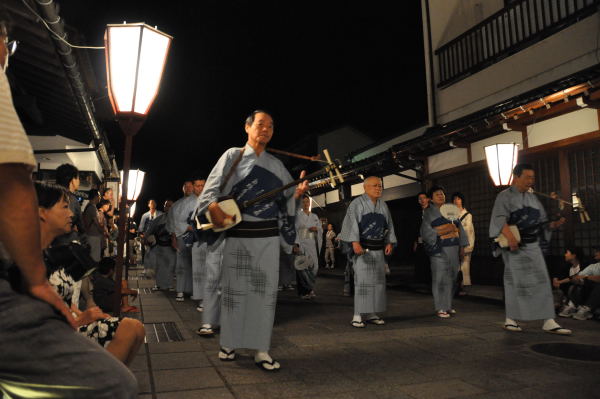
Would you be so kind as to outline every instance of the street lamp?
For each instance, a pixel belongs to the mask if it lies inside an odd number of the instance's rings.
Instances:
[[[504,186],[512,184],[513,173],[512,172],[517,162],[518,154],[518,144],[512,143],[506,144],[496,144],[485,147],[485,154],[489,173],[496,186]]]
[[[123,165],[122,192],[129,194],[128,183],[130,175],[129,171],[131,160],[132,139],[142,126],[157,95],[165,65],[172,37],[143,23],[125,24],[108,24],[104,37],[107,72],[108,94],[117,120],[125,136],[124,158]],[[120,315],[121,285],[123,266],[123,253],[125,237],[125,224],[127,217],[126,208],[127,196],[121,195],[119,207],[119,232],[117,245],[115,313]]]

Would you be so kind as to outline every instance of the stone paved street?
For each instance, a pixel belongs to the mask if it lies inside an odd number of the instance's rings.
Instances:
[[[572,337],[555,336],[541,331],[541,322],[521,323],[526,330],[520,334],[503,331],[503,305],[498,301],[469,297],[456,300],[457,316],[444,320],[435,318],[430,295],[399,288],[388,289],[388,310],[385,315],[386,325],[356,329],[351,327],[352,298],[341,296],[343,281],[339,274],[323,273],[317,281],[317,298],[313,301],[303,301],[290,291],[280,292],[271,353],[282,365],[281,372],[269,374],[256,368],[251,352],[240,351],[236,362],[222,362],[217,359],[218,338],[202,338],[193,333],[202,323],[193,301],[175,302],[173,292],[148,292],[153,280],[131,280],[130,285],[141,287],[140,304],[144,323],[176,322],[184,341],[149,343],[142,348],[132,368],[138,379],[141,398],[235,398],[239,399],[288,398],[413,398],[417,399],[466,398],[600,398],[600,362],[572,360],[537,353],[531,349],[532,344],[545,343],[599,344],[600,323],[593,321],[559,320],[564,326],[575,330]]]

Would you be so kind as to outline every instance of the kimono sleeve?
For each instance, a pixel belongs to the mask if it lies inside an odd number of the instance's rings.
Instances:
[[[541,239],[547,243],[549,243],[551,239],[553,231],[550,229],[550,225],[548,224],[544,224],[545,228],[540,230]],[[536,204],[540,212],[540,218],[538,222],[539,223],[543,223],[548,222],[548,217],[544,207],[543,206],[539,200],[535,196],[536,202]]]
[[[171,208],[171,209],[167,215],[167,219],[166,223],[165,228],[169,233],[173,233],[175,232],[175,228],[174,223],[175,225],[174,217],[178,203],[176,202]]]
[[[322,225],[320,221],[318,216],[315,214],[314,214],[316,222],[317,232],[318,251],[320,252],[321,250],[323,238],[323,230]]]
[[[277,201],[279,209],[279,216],[280,238],[281,246],[286,254],[290,254],[292,251],[292,247],[296,241],[296,231],[295,224],[297,204],[296,198],[294,196],[296,188],[292,186],[283,192],[281,197]],[[292,177],[281,163],[279,177],[284,185],[293,181]]]
[[[362,215],[359,204],[360,197],[352,202],[348,208],[343,222],[342,229],[340,233],[340,237],[342,241],[349,242],[360,242],[359,220]]]
[[[394,226],[390,211],[385,202],[382,202],[383,207],[388,227],[388,233],[386,237],[385,236],[386,244],[389,243],[396,245],[397,244],[397,240],[395,234]]]
[[[236,153],[239,153],[240,150],[236,148],[232,148],[223,153],[211,171],[205,183],[203,191],[198,200],[197,208],[199,213],[204,213],[210,204],[216,201],[226,193],[221,193],[221,185],[233,162]]]
[[[436,254],[441,252],[440,240],[435,229],[430,226],[434,218],[435,220],[435,215],[431,208],[429,208],[424,212],[423,219],[421,225],[420,232],[426,252],[430,255]]]
[[[464,223],[465,221],[464,226],[463,226],[467,236],[469,243],[467,247],[465,249],[467,253],[469,253],[473,251],[475,240],[475,236],[474,227],[472,219],[472,215],[470,212],[465,218]]]
[[[462,247],[469,247],[470,243],[470,240],[461,222],[459,220],[458,224],[459,234],[459,245]]]
[[[493,207],[490,221],[489,234],[489,238],[495,238],[501,233],[502,229],[507,222],[510,216],[509,200],[508,191],[503,191],[498,195],[496,199]]]

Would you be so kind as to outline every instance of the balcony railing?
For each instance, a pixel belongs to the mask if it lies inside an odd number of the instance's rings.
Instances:
[[[596,12],[600,4],[600,0],[517,0],[436,50],[435,53],[438,57],[439,73],[439,88],[446,87],[495,63],[559,31]]]

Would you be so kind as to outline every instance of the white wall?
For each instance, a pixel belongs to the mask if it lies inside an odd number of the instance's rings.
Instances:
[[[337,202],[339,202],[340,198],[339,197],[339,190],[335,189],[337,190],[328,191],[330,192],[325,193],[326,198],[326,202],[327,204],[331,204]]]
[[[351,196],[353,197],[361,195],[365,192],[363,183],[361,182],[362,183],[352,185],[351,188]]]
[[[594,109],[584,108],[584,109],[563,115],[538,123],[527,126],[528,143],[529,147],[533,147],[559,140],[595,131],[599,129],[598,111]]]
[[[326,205],[326,203],[325,194],[318,194],[320,195],[312,196],[312,198],[318,205],[318,207],[323,207],[323,209]],[[315,206],[314,202],[313,204],[313,208]]]
[[[436,154],[428,157],[428,171],[430,174],[447,169],[453,168],[458,166],[463,165],[468,163],[468,154],[467,149],[461,148],[457,148],[451,150]]]
[[[403,177],[399,176],[394,174],[394,175],[383,176],[383,185],[384,189],[401,186],[403,185],[410,184],[414,183],[416,181]],[[413,170],[406,170],[401,173],[416,178],[416,172]]]

